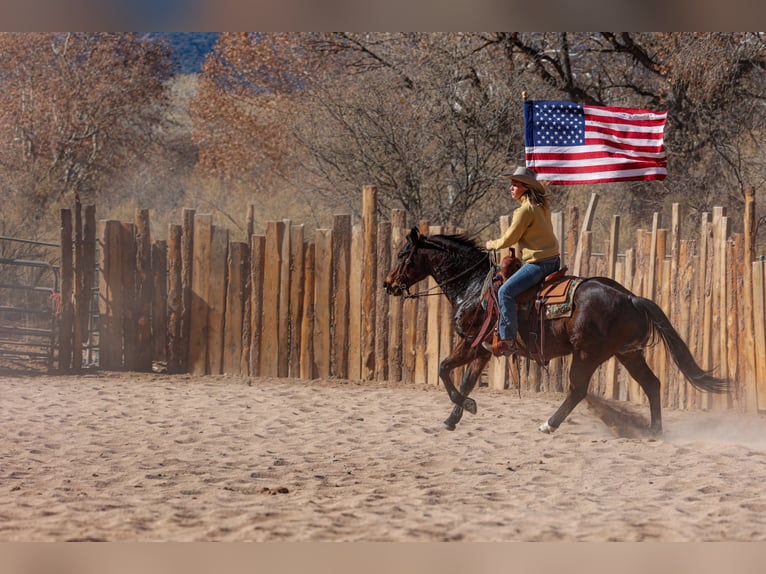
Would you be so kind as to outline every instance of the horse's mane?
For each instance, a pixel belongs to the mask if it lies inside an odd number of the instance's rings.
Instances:
[[[433,241],[445,243],[459,247],[464,248],[481,251],[482,249],[476,242],[475,240],[464,234],[454,234],[448,235],[439,234],[428,237]]]

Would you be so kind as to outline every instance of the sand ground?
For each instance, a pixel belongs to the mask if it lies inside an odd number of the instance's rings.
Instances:
[[[446,394],[439,388],[389,383],[121,373],[92,373],[75,376],[0,376],[0,541],[538,541],[762,541],[766,539],[766,416],[735,413],[664,411],[665,434],[658,440],[643,435],[640,426],[648,422],[648,407],[600,401],[581,403],[554,435],[543,435],[536,428],[554,412],[564,395],[519,395],[514,391],[476,390],[477,415],[466,414],[454,433],[440,427],[451,408]]]

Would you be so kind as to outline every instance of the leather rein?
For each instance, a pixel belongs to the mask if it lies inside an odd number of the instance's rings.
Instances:
[[[453,282],[471,273],[481,265],[486,264],[487,260],[492,266],[491,252],[486,252],[486,256],[481,259],[475,264],[456,275],[445,280],[440,284],[414,294],[409,294],[409,285],[405,286],[404,290],[406,294],[404,296],[405,299],[415,299],[421,297],[435,295],[440,295],[445,292],[441,289],[442,285]],[[404,284],[404,272],[411,261],[416,251],[417,246],[413,243],[413,247],[404,263],[398,276],[397,281],[400,285]],[[428,246],[441,251],[448,251],[440,245],[428,242]],[[440,287],[441,290],[437,292],[431,292]]]

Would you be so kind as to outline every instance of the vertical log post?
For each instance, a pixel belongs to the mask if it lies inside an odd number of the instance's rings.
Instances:
[[[428,383],[428,366],[427,347],[428,343],[427,339],[428,307],[428,298],[422,299],[415,299],[418,303],[417,307],[416,332],[415,380],[419,383]],[[419,232],[425,235],[429,235],[429,224],[422,220],[419,224]],[[415,285],[416,289],[410,289],[411,293],[418,293],[423,290],[425,282]]]
[[[181,301],[180,332],[181,336],[178,372],[183,373],[189,372],[189,358],[191,339],[192,284],[194,260],[194,223],[196,214],[195,210],[186,208],[182,213],[183,217],[181,239]]]
[[[74,272],[73,261],[72,213],[70,209],[61,209],[60,245],[61,253],[61,295],[59,341],[59,370],[66,372],[72,368],[74,311],[73,304]]]
[[[173,374],[183,372],[183,353],[184,347],[182,343],[182,258],[181,252],[182,234],[182,229],[181,225],[170,224],[168,230],[167,275],[167,326],[166,349],[167,372]]]
[[[389,379],[395,381],[403,380],[403,297],[389,297],[388,352],[389,363],[388,367]],[[403,246],[406,230],[406,214],[404,210],[394,209],[391,213],[391,237],[388,269],[392,268],[399,249]]]
[[[376,242],[377,243],[375,289],[374,287],[375,301],[375,380],[388,380],[389,312],[389,305],[390,297],[383,291],[382,286],[390,267],[391,259],[391,222],[378,222]]]
[[[167,317],[167,241],[162,240],[153,242],[151,249],[152,302],[151,313],[151,332],[152,350],[151,363],[166,363]]]
[[[303,291],[305,284],[305,274],[304,262],[306,246],[304,240],[304,225],[292,225],[290,232],[290,280],[289,284],[290,300],[289,305],[290,325],[289,354],[288,377],[300,377],[300,364],[302,333],[301,325],[303,310]]]
[[[124,254],[121,260],[122,266],[121,274],[122,278],[123,300],[123,321],[121,334],[123,350],[123,357],[122,368],[129,370],[138,370],[138,332],[136,328],[138,317],[138,307],[136,295],[136,229],[133,223],[121,222],[120,238],[121,248]]]
[[[351,238],[349,280],[349,317],[348,334],[349,338],[348,361],[348,377],[352,379],[363,379],[361,362],[362,352],[362,319],[363,277],[364,257],[363,242],[364,242],[362,225],[358,224],[352,227]]]
[[[304,271],[305,287],[303,292],[304,296],[304,302],[303,306],[304,310],[301,326],[302,335],[301,340],[300,374],[303,379],[312,379],[316,377],[316,367],[314,357],[314,313],[315,295],[314,291],[315,279],[315,244],[311,243],[307,245],[304,262]]]
[[[246,243],[238,242],[230,242],[228,251],[226,293],[223,346],[223,372],[227,374],[241,374],[242,338],[244,323],[245,289],[247,257],[248,247]]]
[[[83,296],[83,303],[81,307],[81,319],[83,323],[83,329],[88,347],[87,360],[88,364],[95,364],[95,347],[98,341],[94,335],[95,329],[90,329],[93,321],[93,302],[96,272],[96,254],[97,230],[95,205],[86,205],[83,229],[83,263],[78,265],[83,276],[84,291]]]
[[[754,337],[754,319],[753,268],[752,263],[755,259],[754,241],[755,237],[755,192],[753,186],[748,186],[745,190],[744,223],[744,277],[743,281],[744,289],[744,322],[745,340],[744,353],[745,367],[742,379],[745,408],[748,412],[757,412],[756,380],[756,355]]]
[[[212,214],[195,214],[193,226],[193,255],[191,285],[190,329],[188,359],[188,372],[195,375],[207,374],[208,319],[209,307],[210,256],[212,237]]]
[[[334,376],[342,378],[348,378],[349,348],[350,269],[352,225],[350,215],[345,214],[334,216],[332,235],[332,258],[333,266],[332,289],[332,353],[331,370]]]
[[[136,330],[136,345],[134,370],[141,372],[152,372],[152,352],[153,346],[151,332],[151,311],[153,296],[152,290],[153,282],[151,267],[151,254],[152,248],[149,213],[149,209],[135,209],[134,216],[136,251],[135,268],[135,281],[136,321],[133,326]]]
[[[249,366],[250,344],[252,334],[251,331],[251,315],[252,311],[251,290],[251,262],[250,243],[254,230],[255,222],[254,205],[250,204],[247,209],[246,220],[246,235],[245,240],[246,250],[246,258],[244,271],[244,289],[243,296],[244,300],[243,315],[243,327],[241,335],[241,345],[240,372],[245,375],[251,374]]]
[[[122,341],[121,337],[122,329],[122,265],[121,261],[123,254],[120,243],[121,225],[117,220],[100,221],[98,235],[100,243],[99,322],[99,366],[105,370],[116,370],[122,367]]]
[[[248,357],[249,365],[250,376],[259,376],[263,373],[261,357],[261,341],[263,337],[263,304],[266,240],[265,236],[252,234],[250,240],[250,297],[251,303],[250,326],[251,337]]]
[[[281,337],[279,333],[281,274],[285,223],[281,221],[269,221],[266,227],[266,236],[263,281],[263,332],[260,338],[260,354],[261,376],[267,376],[274,377],[279,376],[279,353],[286,353],[288,349],[280,348]]]
[[[87,331],[87,314],[89,306],[89,299],[85,296],[91,288],[84,283],[84,278],[86,263],[84,259],[83,225],[82,216],[82,205],[77,194],[75,200],[74,225],[74,266],[73,324],[72,347],[72,357],[71,368],[75,371],[80,371],[83,363],[82,351],[84,338]]]
[[[363,265],[362,288],[362,378],[366,380],[373,380],[375,376],[375,325],[376,321],[375,310],[375,283],[377,276],[376,254],[377,210],[377,188],[373,186],[363,186],[363,207],[364,260]]]
[[[332,345],[331,335],[332,297],[332,229],[318,229],[315,234],[315,261],[321,261],[322,265],[314,265],[314,325],[313,344],[314,361],[316,368],[316,376],[320,378],[326,378],[330,376],[331,368],[330,362]]]
[[[280,259],[278,301],[279,301],[278,322],[279,353],[277,362],[278,366],[278,376],[287,377],[289,372],[290,352],[290,287],[291,275],[290,270],[291,258],[291,231],[292,225],[290,220],[284,219],[281,230],[283,235],[281,243],[281,250]]]

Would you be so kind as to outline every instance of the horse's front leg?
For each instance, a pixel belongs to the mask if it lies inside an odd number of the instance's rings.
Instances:
[[[472,414],[476,414],[476,404],[474,400],[468,396],[475,386],[479,378],[484,367],[489,359],[489,355],[485,355],[480,352],[477,353],[473,352],[468,355],[475,357],[469,360],[470,364],[463,376],[459,393],[455,393],[462,398],[462,406],[456,402],[450,415],[443,423],[446,429],[451,430],[455,430],[457,423],[461,420],[464,409]]]

